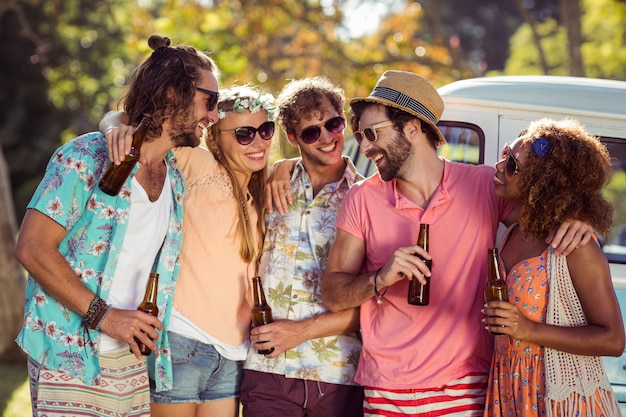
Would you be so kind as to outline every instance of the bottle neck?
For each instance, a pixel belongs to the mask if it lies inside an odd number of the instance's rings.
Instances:
[[[499,265],[498,253],[497,249],[493,249],[489,251],[488,279],[489,280],[501,280]]]
[[[151,118],[144,117],[133,134],[132,146],[132,150],[138,157],[142,145],[152,124]]]
[[[260,277],[254,277],[253,279],[254,301],[255,305],[259,305],[266,304],[265,294],[264,293]]]
[[[159,275],[156,273],[151,273],[147,285],[146,290],[143,301],[145,303],[149,302],[156,303],[157,297],[158,283],[158,279]]]
[[[428,251],[429,247],[429,228],[427,224],[421,224],[420,227],[417,244],[419,246],[425,250]]]

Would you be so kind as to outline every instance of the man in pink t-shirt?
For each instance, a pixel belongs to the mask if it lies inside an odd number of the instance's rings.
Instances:
[[[379,173],[353,186],[344,199],[337,222],[337,236],[330,253],[322,285],[323,303],[332,311],[359,306],[363,345],[356,381],[365,387],[364,415],[371,415],[482,415],[488,374],[494,341],[482,324],[483,288],[487,273],[487,249],[494,246],[499,222],[508,223],[513,207],[493,194],[494,168],[456,163],[438,157],[435,149],[446,141],[436,126],[443,111],[443,102],[436,89],[425,79],[416,74],[399,71],[386,71],[369,96],[351,100],[351,124],[361,152],[376,163]],[[424,280],[431,272],[416,254],[433,261],[429,306],[415,306],[407,303],[409,279]],[[430,224],[429,253],[416,245],[420,222]],[[571,242],[571,237],[581,234],[570,232],[559,248],[563,251],[573,250],[578,241]],[[589,238],[590,230],[583,233],[585,239]]]

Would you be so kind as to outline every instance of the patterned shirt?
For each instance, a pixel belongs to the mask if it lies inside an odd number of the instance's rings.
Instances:
[[[107,300],[127,226],[130,209],[131,180],[137,170],[136,166],[118,196],[109,196],[96,187],[108,159],[105,138],[100,132],[92,132],[78,137],[59,148],[49,161],[44,175],[27,208],[37,210],[55,221],[66,229],[67,234],[57,247],[83,284],[103,299]],[[48,295],[33,277],[29,275],[27,286],[24,325],[16,341],[25,352],[38,363],[50,369],[60,370],[91,385],[99,384],[101,371],[98,362],[100,347],[100,331],[85,330],[80,315],[66,308]],[[182,225],[182,203],[184,180],[177,166],[173,153],[169,152],[165,160],[171,182],[172,198],[171,216],[166,236],[153,269],[160,274],[158,300],[159,318],[167,329],[171,307],[174,283],[178,273]],[[166,333],[159,332],[155,364],[158,390],[171,388],[173,378],[165,370],[164,364],[171,361]]]
[[[267,299],[275,319],[288,319],[298,321],[319,315],[328,311],[322,304],[321,281],[326,266],[328,254],[336,235],[335,223],[343,198],[354,182],[363,179],[357,172],[349,158],[344,157],[347,165],[343,176],[338,182],[327,184],[314,196],[311,181],[300,160],[296,165],[290,183],[294,202],[284,216],[275,211],[266,217],[267,231],[261,263],[264,273],[263,284]],[[362,344],[354,334],[325,337],[306,341],[275,358],[267,358],[251,348],[245,365],[246,369],[283,375],[288,378],[294,378],[349,385],[354,385],[354,377]]]

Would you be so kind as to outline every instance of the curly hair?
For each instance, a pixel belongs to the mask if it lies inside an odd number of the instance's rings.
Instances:
[[[267,166],[262,170],[252,173],[248,186],[248,192],[253,196],[253,203],[259,216],[257,227],[258,240],[255,244],[246,210],[243,205],[246,200],[246,193],[238,187],[235,175],[227,160],[218,140],[221,136],[221,123],[223,119],[219,120],[205,131],[204,139],[206,146],[213,154],[218,163],[226,169],[232,185],[235,198],[242,203],[239,207],[239,218],[237,234],[241,237],[240,255],[243,260],[248,263],[260,256],[262,250],[263,238],[265,232],[264,211],[264,195],[265,185],[268,175],[268,170]],[[230,112],[238,99],[256,99],[261,93],[258,88],[250,84],[240,86],[236,85],[221,90],[217,106],[219,111]],[[272,120],[272,114],[264,110],[268,120]]]
[[[612,225],[613,205],[602,196],[602,189],[608,182],[612,172],[610,158],[608,151],[598,138],[588,133],[580,122],[572,119],[557,120],[545,118],[530,123],[522,138],[522,144],[527,150],[527,159],[523,167],[519,187],[521,197],[526,203],[521,206],[518,222],[524,235],[542,239],[548,236],[549,231],[567,220],[575,219],[587,222],[601,234],[606,234]]]
[[[345,95],[343,89],[332,84],[330,80],[323,76],[317,76],[290,81],[282,90],[279,94],[276,100],[277,108],[276,120],[283,128],[287,134],[295,134],[295,128],[302,119],[317,116],[321,116],[320,108],[322,107],[324,99],[328,99],[332,106],[339,114],[343,114],[343,108],[345,101]]]
[[[201,70],[208,70],[218,77],[219,71],[214,61],[206,54],[190,46],[182,45],[170,47],[170,38],[152,34],[148,40],[148,44],[153,51],[150,57],[143,61],[133,72],[121,100],[124,104],[124,108],[129,117],[130,124],[136,126],[145,115],[153,120],[153,129],[148,136],[151,141],[162,133],[162,123],[167,117],[171,120],[173,126],[189,126],[194,123],[195,113],[193,102],[196,93],[195,88],[200,81]]]

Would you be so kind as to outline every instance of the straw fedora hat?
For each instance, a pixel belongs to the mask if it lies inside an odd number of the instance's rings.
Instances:
[[[369,102],[376,103],[397,108],[417,117],[422,121],[431,126],[438,135],[440,140],[437,146],[443,145],[446,141],[441,132],[436,125],[442,114],[444,107],[443,100],[435,88],[428,80],[417,74],[403,71],[389,70],[382,75],[368,97],[353,98],[349,102],[350,107],[359,102]]]

